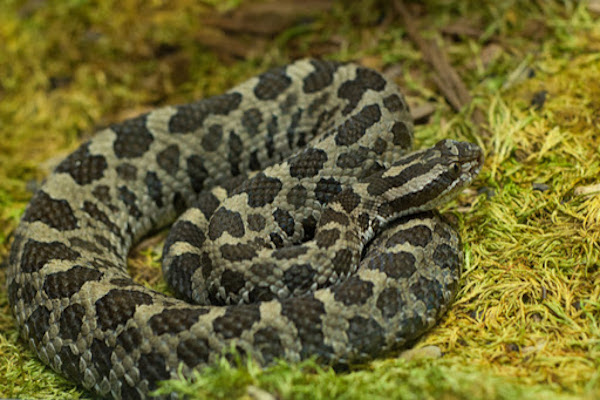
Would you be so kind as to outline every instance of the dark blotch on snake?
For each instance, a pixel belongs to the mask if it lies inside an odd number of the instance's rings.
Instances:
[[[229,149],[228,160],[230,164],[230,173],[232,176],[236,176],[240,174],[240,165],[242,152],[244,147],[241,139],[239,135],[232,131],[229,136]]]
[[[343,115],[349,114],[358,104],[364,93],[368,90],[380,91],[384,89],[386,84],[385,80],[376,72],[368,69],[360,68],[356,70],[356,78],[353,80],[347,80],[338,88],[338,97],[346,99],[350,102],[342,111]]]
[[[252,207],[262,207],[267,204],[271,204],[282,188],[282,182],[276,178],[268,177],[263,173],[261,172],[252,178],[246,181],[239,187],[239,192],[247,193],[248,199],[248,205]]]
[[[237,293],[244,287],[246,280],[244,274],[237,271],[229,270],[224,270],[221,276],[221,284],[226,293]]]
[[[340,236],[340,231],[336,227],[331,229],[324,229],[320,230],[316,233],[315,240],[317,246],[322,249],[325,249],[330,247],[336,243]]]
[[[373,295],[373,282],[364,281],[355,276],[351,276],[334,290],[334,299],[341,302],[346,306],[357,305],[362,305],[366,303],[369,298]]]
[[[370,218],[368,213],[364,212],[358,216],[357,221],[358,225],[360,226],[362,230],[364,230],[368,229],[370,222]]]
[[[200,248],[203,246],[205,239],[204,231],[191,222],[184,220],[178,220],[172,227],[165,243],[163,253],[168,254],[170,248],[176,239],[177,242],[185,242],[196,248]]]
[[[61,369],[68,379],[77,381],[81,381],[84,377],[82,373],[79,368],[79,354],[75,355],[71,350],[71,346],[63,345],[57,355],[61,362]]]
[[[384,106],[391,112],[394,113],[400,111],[404,111],[407,107],[406,105],[399,95],[395,94],[393,94],[384,98],[383,101]]]
[[[58,200],[54,199],[44,192],[40,190],[33,197],[22,218],[23,221],[32,222],[39,221],[51,227],[60,231],[68,231],[78,228],[77,220],[69,203],[65,200]]]
[[[127,349],[131,349],[136,348],[142,343],[143,339],[140,330],[132,327],[126,329],[117,336],[116,341],[116,347],[120,346],[127,350]]]
[[[368,155],[368,149],[361,147],[359,149],[346,152],[341,154],[337,156],[336,165],[341,168],[346,169],[353,169],[363,165]]]
[[[278,122],[278,117],[272,114],[271,119],[267,125],[267,134],[265,138],[265,147],[267,151],[267,156],[270,160],[274,157],[275,153],[275,146],[274,139],[277,134],[279,129]]]
[[[352,188],[347,188],[336,197],[336,202],[340,204],[346,213],[350,214],[361,202],[361,197],[352,190]]]
[[[74,248],[91,252],[89,253],[94,253],[99,255],[103,253],[103,250],[98,247],[95,243],[88,240],[81,239],[80,237],[75,237],[73,238],[69,238],[69,244]]]
[[[204,186],[204,181],[209,175],[208,171],[204,165],[202,156],[193,155],[187,158],[187,170],[188,176],[194,192],[199,193],[203,190]]]
[[[103,203],[105,204],[109,204],[112,199],[112,198],[110,194],[110,189],[108,186],[104,185],[97,185],[92,191],[92,195],[97,199]]]
[[[47,333],[50,327],[49,318],[50,320],[50,312],[45,306],[41,306],[36,308],[28,318],[26,324],[29,329],[29,338],[34,339],[37,343],[41,343],[43,339],[45,333]]]
[[[98,281],[104,275],[100,271],[77,265],[66,271],[62,271],[50,274],[46,277],[43,288],[49,299],[68,298],[78,292],[85,283],[89,281]]]
[[[381,112],[378,105],[373,104],[362,107],[361,111],[351,117],[340,126],[336,136],[335,141],[338,146],[348,146],[354,144],[365,135],[367,129],[380,120],[381,116]]]
[[[179,169],[179,165],[180,151],[178,146],[173,144],[174,145],[170,145],[156,155],[156,160],[158,165],[166,172],[170,175],[175,176]]]
[[[396,121],[392,127],[393,139],[393,143],[396,145],[404,145],[411,142],[412,138],[412,134],[410,129],[405,122],[401,121]]]
[[[85,308],[80,304],[75,303],[68,306],[63,310],[60,316],[59,324],[61,335],[61,337],[68,340],[69,339],[74,341],[77,340],[78,334],[81,331],[83,318],[85,317]]]
[[[206,117],[212,114],[222,115],[226,115],[233,110],[237,109],[242,100],[242,95],[236,92],[230,92],[222,95],[216,96],[196,102],[176,107],[177,111],[169,120],[169,133],[179,134],[193,132],[202,126]]]
[[[25,243],[22,254],[20,265],[23,272],[29,273],[38,271],[51,260],[63,260],[72,261],[77,259],[80,255],[79,253],[71,249],[62,243],[58,242],[40,242],[30,239]]]
[[[253,91],[258,100],[273,100],[286,90],[292,82],[289,76],[286,75],[286,67],[278,67],[258,76],[258,82],[255,86]]]
[[[175,192],[173,196],[172,203],[175,210],[176,214],[181,214],[185,211],[187,210],[188,206],[185,200],[185,197],[179,192]]]
[[[172,334],[176,334],[185,330],[189,330],[201,315],[208,313],[208,309],[198,308],[184,308],[182,309],[174,308],[172,309],[166,309],[159,313],[154,315],[149,319],[148,324],[156,335],[161,335],[167,333]]]
[[[443,302],[443,293],[439,284],[433,284],[429,281],[424,279],[419,279],[410,285],[410,291],[413,296],[424,304],[427,310],[433,310],[437,308],[439,304]]]
[[[218,149],[221,143],[223,135],[223,129],[221,125],[215,124],[209,127],[207,132],[204,135],[201,140],[202,145],[203,149],[208,152],[212,152]]]
[[[254,334],[253,343],[256,349],[258,349],[263,356],[264,362],[269,363],[285,351],[280,338],[275,329],[269,328],[258,329]]]
[[[395,253],[384,253],[378,256],[371,258],[368,263],[368,269],[378,270],[385,273],[389,277],[394,279],[405,278],[410,278],[416,270],[416,265],[415,267],[416,260],[413,254],[403,251]]]
[[[96,322],[99,329],[104,330],[114,330],[120,325],[125,323],[132,318],[138,305],[152,304],[152,297],[148,294],[131,290],[112,289],[106,294],[95,302],[96,314]]]
[[[102,155],[90,155],[89,148],[90,143],[88,142],[80,146],[76,151],[72,153],[58,165],[55,172],[67,173],[80,185],[85,185],[102,178],[107,167],[107,163],[105,157]]]
[[[35,298],[38,292],[29,282],[24,282],[23,284],[19,285],[14,281],[8,285],[8,297],[12,305],[21,299],[25,304],[30,304]]]
[[[346,214],[337,211],[329,207],[327,207],[323,212],[320,219],[319,224],[321,226],[325,226],[327,223],[332,222],[339,224],[343,226],[347,226],[349,224],[349,220]]]
[[[320,172],[328,158],[326,153],[324,150],[312,148],[307,148],[298,155],[291,158],[289,162],[290,174],[292,177],[299,178],[308,178],[316,176]]]
[[[277,249],[272,252],[272,257],[278,260],[289,260],[294,259],[302,255],[307,253],[308,248],[304,246],[297,245],[297,246],[284,247],[280,249]]]
[[[255,150],[250,153],[248,168],[249,171],[256,171],[261,170],[262,166],[259,160],[258,150]]]
[[[154,140],[153,136],[147,128],[147,113],[132,119],[127,120],[121,123],[112,125],[109,128],[115,132],[116,138],[113,143],[113,149],[117,158],[135,158],[140,157],[146,153]]]
[[[297,209],[301,208],[305,205],[308,195],[307,190],[300,183],[290,189],[287,194],[286,197],[287,202],[292,205]]]
[[[195,206],[203,213],[204,217],[208,220],[212,216],[214,212],[220,204],[220,202],[212,193],[208,192],[203,192],[205,193],[201,193]]]
[[[372,356],[380,354],[382,349],[385,345],[384,329],[372,318],[366,318],[359,316],[357,316],[349,320],[349,326],[347,332],[349,344],[356,349],[362,357]]]
[[[221,253],[223,258],[230,261],[242,261],[251,259],[256,257],[256,249],[252,246],[247,244],[241,243],[236,244],[223,244],[220,248]]]
[[[348,274],[353,268],[353,264],[354,258],[353,253],[349,250],[344,248],[337,251],[333,259],[332,260],[332,264],[336,273],[340,276],[344,276]]]
[[[294,225],[294,220],[291,214],[285,210],[278,208],[273,212],[274,221],[278,224],[280,228],[288,237],[292,237],[294,233],[295,223]]]
[[[162,197],[162,184],[155,171],[147,171],[144,181],[148,192],[149,197],[152,199],[157,207],[163,207],[164,203]]]
[[[308,106],[307,111],[309,116],[313,116],[317,112],[324,106],[326,105],[329,99],[329,93],[326,92],[322,95],[314,99]],[[315,125],[317,127],[321,126],[319,122],[326,118],[325,114],[322,114]],[[314,129],[318,131],[318,128]]]
[[[167,271],[165,278],[172,287],[177,289],[177,292],[188,299],[192,299],[192,278],[196,270],[202,266],[202,259],[200,255],[191,253],[184,253],[173,258]]]
[[[137,198],[135,193],[130,190],[124,186],[120,186],[119,189],[119,199],[127,206],[127,210],[130,215],[136,219],[142,218],[142,213],[136,203]]]
[[[342,191],[341,185],[336,179],[332,178],[322,178],[317,182],[315,190],[315,196],[317,200],[322,204],[326,204],[330,202],[332,198]]]
[[[208,236],[213,241],[221,237],[224,232],[228,232],[232,236],[238,238],[242,237],[245,233],[244,223],[243,222],[240,213],[235,211],[230,211],[221,206],[212,217],[210,220],[208,228]]]
[[[413,246],[424,247],[431,241],[432,237],[432,232],[430,228],[426,226],[422,225],[417,225],[398,232],[391,236],[386,242],[386,247],[390,248],[396,245],[405,243],[407,242]]]
[[[197,338],[182,340],[177,347],[177,355],[188,367],[192,368],[200,364],[208,362],[210,352],[210,348],[207,339]]]
[[[317,355],[332,354],[333,350],[330,345],[325,344],[322,329],[322,318],[325,314],[325,309],[323,303],[310,294],[302,297],[293,299],[295,301],[285,300],[281,302],[281,314],[289,320],[296,327],[302,347],[300,353],[302,357],[307,357]]]
[[[213,322],[213,329],[216,334],[222,335],[225,339],[229,339],[240,336],[243,332],[251,328],[253,324],[260,320],[259,304],[244,304],[236,307],[227,307],[226,311],[224,315],[215,319]]]
[[[266,223],[266,219],[260,214],[249,214],[247,217],[247,221],[248,227],[251,231],[258,232],[262,231],[265,227]]]
[[[120,228],[115,224],[111,220],[97,205],[89,201],[85,201],[82,208],[87,214],[95,220],[100,222],[106,226],[113,234],[122,239]]]
[[[159,381],[162,381],[170,378],[170,374],[166,367],[166,361],[163,355],[155,351],[145,354],[141,354],[137,364],[140,371],[140,374],[143,378],[148,380],[148,386],[150,390],[156,389]]]
[[[297,104],[298,99],[296,94],[295,93],[291,93],[286,96],[286,97],[279,105],[280,110],[283,115],[289,114],[290,110]]]
[[[283,272],[283,276],[282,283],[293,293],[295,290],[299,290],[301,293],[307,291],[313,283],[316,273],[316,271],[308,264],[295,264]]]
[[[316,218],[311,215],[307,217],[303,219],[301,223],[304,231],[304,236],[303,234],[302,242],[305,242],[314,239],[317,223]]]
[[[458,251],[447,244],[443,243],[436,247],[433,255],[435,264],[441,268],[448,269],[454,271],[460,268],[461,261],[460,256],[457,252]]]
[[[245,111],[242,116],[241,123],[244,128],[245,128],[247,133],[251,136],[255,136],[259,131],[259,125],[263,122],[262,118],[262,114],[257,108],[252,108]]]
[[[103,340],[94,338],[92,342],[90,348],[93,363],[96,370],[100,377],[108,379],[112,366],[111,356],[114,349],[111,347],[107,346]]]
[[[310,62],[314,68],[314,71],[312,72],[303,79],[303,91],[306,93],[315,93],[327,87],[333,82],[334,74],[337,69],[341,64],[336,62],[316,60],[311,60]]]
[[[402,296],[402,293],[397,289],[393,287],[388,287],[383,290],[379,295],[377,299],[376,305],[378,309],[382,312],[382,315],[385,319],[389,319],[395,316],[397,312],[402,311],[405,307],[405,301]]]
[[[116,170],[119,177],[124,180],[130,180],[128,181],[135,180],[137,177],[137,168],[133,165],[129,163],[125,162],[123,162],[116,167]]]

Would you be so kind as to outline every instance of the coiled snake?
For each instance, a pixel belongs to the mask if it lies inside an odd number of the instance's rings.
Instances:
[[[407,344],[434,324],[454,295],[463,258],[457,233],[431,210],[474,179],[482,164],[482,153],[476,145],[446,140],[429,149],[408,154],[412,140],[412,124],[405,101],[395,85],[376,72],[356,65],[304,59],[248,80],[224,94],[185,105],[168,106],[106,128],[66,158],[32,198],[17,229],[9,258],[8,281],[9,300],[22,334],[43,362],[72,380],[108,398],[143,398],[162,380],[174,378],[180,364],[184,374],[209,363],[232,347],[266,365],[277,357],[293,361],[313,356],[325,363],[347,363],[371,358]],[[199,305],[172,298],[133,282],[125,270],[129,248],[143,236],[170,223],[187,208],[167,237],[162,259],[165,276],[176,292]]]

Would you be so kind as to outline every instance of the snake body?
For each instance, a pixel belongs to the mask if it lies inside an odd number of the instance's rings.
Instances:
[[[177,377],[178,366],[186,376],[194,369],[213,362],[231,347],[265,365],[279,357],[294,361],[313,356],[325,363],[346,363],[367,360],[407,344],[433,325],[444,311],[456,291],[463,256],[457,234],[433,209],[475,178],[483,161],[480,149],[472,144],[446,140],[429,149],[411,153],[412,125],[407,106],[396,85],[374,71],[356,65],[314,60],[301,60],[250,79],[222,95],[179,106],[168,106],[105,128],[71,154],[54,170],[31,200],[14,235],[7,276],[9,300],[21,333],[42,361],[71,380],[108,398],[145,398],[159,381]],[[163,253],[164,276],[180,296],[198,304],[172,298],[135,283],[126,272],[127,252],[140,238],[172,222],[183,213],[170,230]]]

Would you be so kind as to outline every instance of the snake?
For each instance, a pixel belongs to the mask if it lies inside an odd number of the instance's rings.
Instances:
[[[396,84],[374,70],[352,63],[304,59],[263,72],[222,94],[185,104],[159,108],[100,130],[58,165],[33,195],[13,236],[7,271],[8,298],[21,336],[41,361],[66,378],[105,398],[146,399],[161,381],[187,376],[235,351],[265,366],[282,359],[293,362],[312,357],[323,364],[340,365],[366,361],[408,346],[437,322],[450,304],[458,288],[463,259],[462,243],[456,231],[434,208],[449,201],[476,177],[483,163],[482,150],[475,144],[445,139],[431,147],[413,152],[413,124],[407,103]],[[127,256],[136,242],[172,224],[162,252],[163,274],[176,296],[161,293],[134,281],[127,270]]]

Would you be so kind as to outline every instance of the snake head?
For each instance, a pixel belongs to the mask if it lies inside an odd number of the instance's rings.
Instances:
[[[430,210],[456,196],[462,188],[470,184],[480,171],[483,163],[483,152],[476,144],[451,140],[442,140],[433,147],[410,154],[398,160],[388,169],[379,173],[370,179],[367,189],[368,193],[373,196],[380,195],[382,200],[378,207],[378,213],[382,219],[388,220],[412,213]]]

